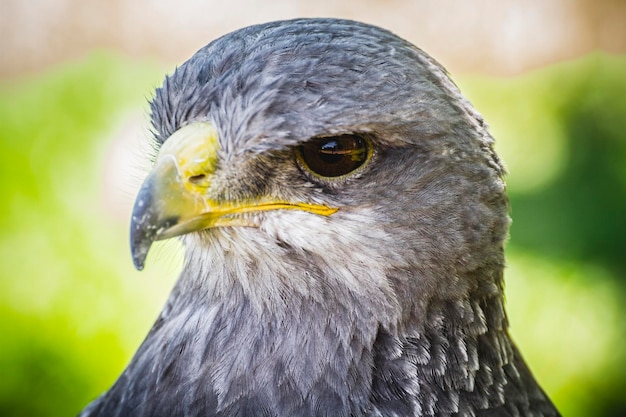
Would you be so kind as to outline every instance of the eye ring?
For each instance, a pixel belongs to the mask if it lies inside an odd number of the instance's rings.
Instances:
[[[327,180],[341,179],[359,172],[368,164],[372,157],[374,148],[371,141],[367,136],[351,133],[332,136],[315,137],[297,147],[295,152],[297,160],[300,166],[315,177]]]

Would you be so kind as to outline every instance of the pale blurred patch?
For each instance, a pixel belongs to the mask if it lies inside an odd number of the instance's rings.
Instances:
[[[493,74],[514,74],[561,60],[574,58],[595,49],[617,52],[626,52],[626,3],[619,0],[551,0],[537,1],[515,0],[471,0],[462,2],[453,0],[349,0],[340,2],[333,0],[280,0],[269,2],[261,0],[237,0],[229,2],[210,0],[169,1],[139,0],[134,1],[116,0],[3,0],[0,6],[0,77],[14,76],[26,72],[36,71],[69,59],[75,59],[94,49],[114,49],[136,57],[150,57],[169,62],[181,62],[212,39],[243,26],[275,20],[299,17],[337,17],[359,20],[385,27],[408,39],[438,59],[454,72],[477,72]]]

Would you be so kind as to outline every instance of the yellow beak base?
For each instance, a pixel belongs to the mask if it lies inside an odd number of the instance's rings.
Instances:
[[[217,134],[211,123],[199,122],[181,128],[166,140],[159,153],[156,163],[141,187],[134,205],[131,222],[130,240],[133,263],[138,270],[143,269],[148,252],[153,242],[207,228],[226,226],[253,226],[242,216],[232,216],[237,214],[282,209],[297,209],[328,217],[338,209],[322,205],[299,202],[291,202],[262,198],[252,201],[216,201],[209,198],[210,181],[216,171],[218,146]]]

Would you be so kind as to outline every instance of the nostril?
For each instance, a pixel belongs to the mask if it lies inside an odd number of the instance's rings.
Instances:
[[[204,174],[200,174],[196,175],[190,176],[188,180],[192,183],[198,185],[202,185],[204,182],[206,178],[206,175]]]

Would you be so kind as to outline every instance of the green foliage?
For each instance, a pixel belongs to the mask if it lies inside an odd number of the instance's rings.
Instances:
[[[130,61],[105,54],[95,54],[45,74],[0,85],[0,335],[0,416],[71,416],[114,382],[151,326],[175,279],[178,259],[173,248],[158,248],[144,273],[134,272],[127,246],[128,218],[119,216],[102,189],[112,170],[109,159],[120,124],[136,113],[146,114],[145,101],[164,73],[154,65]],[[626,332],[620,309],[624,302],[626,265],[622,254],[626,243],[626,110],[626,59],[595,54],[580,61],[562,64],[515,79],[462,78],[462,88],[492,126],[500,154],[509,165],[509,183],[514,223],[508,252],[507,291],[512,332],[540,380],[566,416],[614,416],[626,414],[626,402],[620,388],[626,385],[624,338]]]
[[[127,222],[116,219],[103,203],[102,178],[105,168],[105,146],[109,146],[114,126],[130,112],[137,112],[163,75],[154,65],[130,64],[110,55],[96,54],[43,75],[0,86],[0,194],[0,335],[0,366],[3,376],[0,380],[0,416],[49,416],[74,415],[114,381],[149,328],[172,282],[151,274],[135,276],[126,246]],[[155,294],[145,289],[157,289]]]

